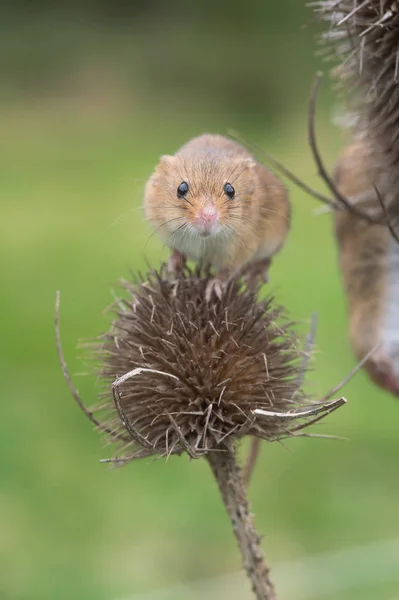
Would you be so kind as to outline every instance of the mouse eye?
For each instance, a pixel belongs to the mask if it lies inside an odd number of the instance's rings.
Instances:
[[[224,191],[227,196],[231,199],[233,199],[235,195],[235,190],[233,186],[229,183],[226,183],[224,186]]]
[[[177,196],[180,198],[184,198],[188,192],[189,190],[189,186],[187,182],[184,181],[178,186],[177,191]]]

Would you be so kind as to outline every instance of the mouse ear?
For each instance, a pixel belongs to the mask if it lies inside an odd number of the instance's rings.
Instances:
[[[160,158],[159,164],[163,167],[165,168],[169,168],[173,166],[175,164],[175,160],[176,160],[175,156],[169,155],[162,155]]]
[[[257,164],[256,160],[251,157],[249,157],[244,160],[244,164],[246,165],[248,169],[252,169],[256,167]]]

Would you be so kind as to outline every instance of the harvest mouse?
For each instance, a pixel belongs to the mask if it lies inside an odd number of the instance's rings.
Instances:
[[[338,245],[339,257],[348,304],[350,341],[357,358],[362,360],[375,346],[379,345],[366,364],[370,377],[380,386],[399,396],[399,245],[390,232],[387,226],[371,223],[347,211],[343,210],[335,212],[335,226]],[[373,149],[365,139],[359,139],[347,148],[336,165],[334,179],[341,193],[360,208],[378,207],[379,203],[374,186],[383,197],[388,192],[384,174],[381,170]]]
[[[254,276],[265,276],[272,257],[283,245],[290,227],[290,205],[286,189],[278,178],[255,159],[241,144],[220,135],[205,134],[191,140],[180,148],[174,156],[163,156],[145,187],[144,202],[145,215],[164,241],[172,250],[168,265],[172,273],[184,267],[186,257],[213,265],[217,268],[216,276],[208,286],[207,299],[211,298],[213,291],[220,299],[224,282],[242,268],[250,265],[249,272]]]

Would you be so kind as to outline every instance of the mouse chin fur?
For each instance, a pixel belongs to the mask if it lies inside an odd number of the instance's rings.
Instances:
[[[219,258],[225,254],[227,249],[228,243],[230,241],[231,233],[228,228],[220,227],[217,231],[211,232],[207,235],[201,235],[200,232],[192,227],[180,229],[176,235],[171,236],[170,243],[174,249],[178,250],[193,260],[214,263],[215,258]]]

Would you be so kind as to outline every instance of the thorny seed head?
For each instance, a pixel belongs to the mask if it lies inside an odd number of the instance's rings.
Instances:
[[[338,65],[335,73],[343,83],[346,93],[354,92],[358,102],[372,108],[377,112],[377,104],[388,119],[389,110],[393,110],[398,104],[399,61],[398,57],[399,45],[399,6],[397,0],[320,0],[309,4],[320,18],[328,24],[328,29],[322,33],[321,40],[324,46],[324,55],[329,59],[333,59]],[[388,99],[390,107],[386,106]]]
[[[355,133],[365,138],[372,155],[372,163],[384,177],[378,184],[392,218],[396,223],[399,219],[399,202],[397,192],[399,180],[399,0],[321,0],[309,3],[328,26],[327,30],[322,34],[323,50],[327,59],[333,59],[337,65],[334,74],[339,85],[349,102],[349,107],[354,117]]]
[[[124,282],[127,295],[114,305],[116,316],[110,330],[96,347],[96,355],[100,360],[104,403],[98,410],[103,413],[101,428],[109,433],[109,441],[121,440],[124,458],[114,460],[123,461],[146,456],[164,456],[186,452],[194,458],[211,451],[229,447],[242,436],[248,434],[270,441],[296,434],[298,418],[302,419],[300,427],[306,427],[308,416],[292,414],[304,404],[305,396],[300,389],[301,371],[304,355],[296,338],[280,307],[275,307],[271,298],[261,301],[240,281],[230,281],[221,300],[210,303],[205,300],[205,290],[211,274],[198,268],[195,272],[186,269],[177,280],[170,280],[164,267],[158,272],[152,272],[135,283]],[[253,414],[257,408],[274,413],[266,418]]]

